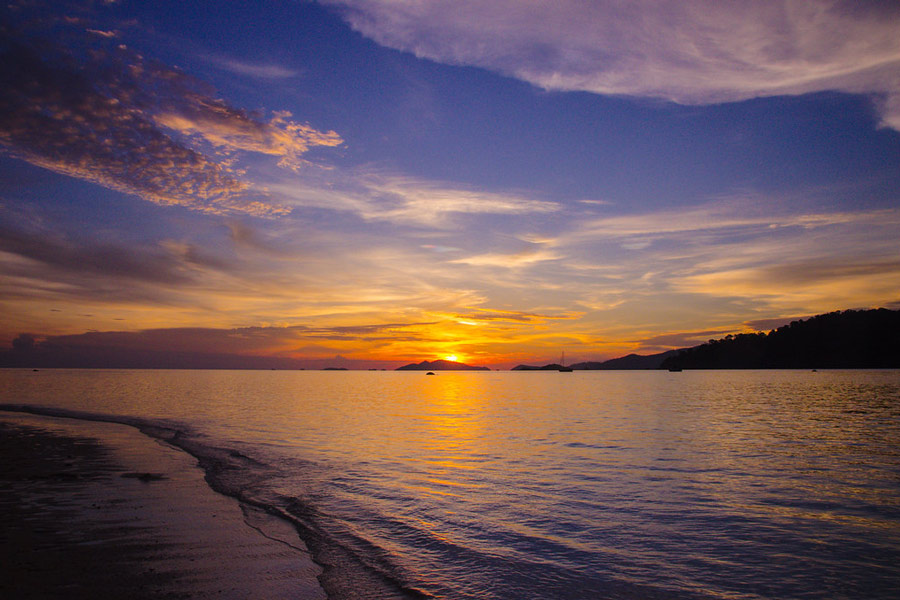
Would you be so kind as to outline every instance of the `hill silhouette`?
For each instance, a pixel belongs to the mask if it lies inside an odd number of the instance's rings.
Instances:
[[[626,356],[599,362],[583,362],[570,365],[573,370],[635,370],[658,369],[665,359],[676,354],[679,350],[671,350],[665,352],[649,355],[630,354]],[[517,371],[553,371],[561,368],[561,364],[553,363],[541,366],[519,365],[511,369]]]
[[[458,362],[443,360],[437,360],[433,361],[423,361],[419,363],[412,363],[399,367],[394,370],[401,371],[446,371],[455,370],[478,371],[490,371],[491,369],[487,367],[473,366]]]
[[[884,368],[900,368],[900,311],[882,309],[838,311],[796,321],[767,333],[729,335],[724,338],[679,351],[662,362],[661,369],[743,369]]]
[[[649,355],[630,354],[623,357],[616,358],[600,362],[589,362],[577,363],[570,366],[577,370],[635,370],[658,369],[666,359],[677,354],[678,350],[670,350],[665,352]]]

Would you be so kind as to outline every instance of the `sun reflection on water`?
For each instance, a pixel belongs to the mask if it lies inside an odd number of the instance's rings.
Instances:
[[[11,395],[37,405],[68,397],[72,407],[110,413],[156,415],[191,423],[222,447],[234,447],[257,461],[242,481],[262,497],[313,503],[338,538],[355,548],[359,536],[414,576],[415,584],[438,598],[561,598],[576,582],[585,597],[663,597],[640,593],[645,586],[672,591],[675,597],[796,598],[824,585],[827,597],[883,597],[896,587],[900,537],[896,472],[900,434],[900,375],[896,372],[731,372],[585,372],[562,376],[555,373],[441,372],[431,378],[415,372],[306,372],[100,373],[85,381],[80,373],[41,373],[39,388],[31,372],[6,374]],[[613,583],[635,582],[636,588],[610,592]],[[261,466],[280,476],[261,480]]]

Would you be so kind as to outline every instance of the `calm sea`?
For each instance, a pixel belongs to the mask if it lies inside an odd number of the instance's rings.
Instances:
[[[344,597],[417,597],[499,599],[607,598],[691,599],[900,598],[900,371],[487,372],[479,373],[230,371],[0,370],[1,401],[138,424],[152,435],[171,440],[199,457],[215,487],[293,521],[320,561],[327,564],[326,583]]]

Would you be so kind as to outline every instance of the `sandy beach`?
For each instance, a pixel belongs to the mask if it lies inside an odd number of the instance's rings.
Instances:
[[[290,525],[209,489],[193,457],[152,439],[127,426],[0,412],[0,598],[269,598],[321,599],[326,598],[316,579],[321,569],[312,562],[304,544]]]

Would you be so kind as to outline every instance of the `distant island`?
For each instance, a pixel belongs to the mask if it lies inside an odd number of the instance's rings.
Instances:
[[[442,360],[426,361],[418,363],[412,363],[399,367],[394,370],[401,371],[490,371],[491,369],[487,367],[474,366],[452,361]]]
[[[666,359],[677,354],[680,350],[671,350],[662,353],[647,355],[630,354],[626,356],[599,362],[585,362],[568,365],[574,370],[636,370],[659,369]],[[514,371],[555,371],[561,369],[562,365],[555,363],[542,366],[519,365],[513,368]]]

